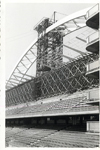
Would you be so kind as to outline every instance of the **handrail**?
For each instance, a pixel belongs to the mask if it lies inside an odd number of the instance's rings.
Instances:
[[[86,18],[88,19],[93,16],[93,15],[99,12],[100,9],[99,3],[98,3],[92,7],[92,8],[88,10],[86,14]],[[95,10],[95,12],[93,10]],[[95,8],[96,8],[96,11]],[[97,7],[97,8],[96,7]],[[93,11],[93,12],[92,11]],[[92,12],[92,13],[91,12]]]
[[[91,63],[88,63],[87,66],[87,72],[92,70],[100,68],[99,67],[99,60],[97,60]]]
[[[97,31],[93,33],[87,37],[87,44],[89,44],[100,39],[99,38],[100,31]]]

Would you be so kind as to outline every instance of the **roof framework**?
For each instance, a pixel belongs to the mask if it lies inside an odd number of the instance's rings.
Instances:
[[[10,77],[6,84],[6,89],[10,89],[14,87],[31,79],[34,78],[33,76],[28,73],[28,72],[32,66],[37,60],[39,56],[37,58],[36,53],[38,40],[38,36],[29,47],[25,53],[17,64]],[[88,30],[89,29],[85,27],[86,17],[86,9],[85,11],[81,11],[73,15],[68,16],[64,18],[63,19],[58,21],[49,27],[47,28],[45,33],[51,33],[55,31],[59,33],[61,33],[64,38],[68,35],[76,31],[81,29],[86,28],[86,33],[87,35]],[[76,52],[81,55],[82,55],[86,52],[82,52],[81,50],[77,49],[77,46],[75,47],[73,47],[73,45],[69,43],[65,44],[63,44],[64,47]],[[81,32],[80,35],[76,35],[78,36],[73,39],[80,41],[79,40],[84,43],[85,43],[86,35],[82,34]],[[72,58],[66,54],[61,56],[65,57],[65,58],[69,59],[67,60],[71,60],[74,58]],[[74,46],[75,46],[75,41],[73,41]],[[73,40],[72,38],[71,40]],[[79,46],[79,43],[78,44]],[[56,61],[55,62],[56,64]]]

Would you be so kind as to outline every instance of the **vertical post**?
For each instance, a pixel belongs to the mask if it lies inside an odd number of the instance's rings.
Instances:
[[[56,21],[56,19],[55,16],[56,18],[55,14],[56,16],[56,11],[54,11],[54,24]]]

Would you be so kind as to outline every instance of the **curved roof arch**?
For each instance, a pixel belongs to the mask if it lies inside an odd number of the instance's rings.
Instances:
[[[15,68],[12,72],[12,74],[11,74],[9,79],[6,84],[6,89],[9,89],[14,87],[33,78],[34,78],[34,77],[26,73],[28,72],[28,71],[37,59],[37,57],[34,52],[36,50],[37,46],[38,37],[37,37],[26,50],[24,54],[20,59],[15,67]],[[90,8],[86,9],[85,9],[77,12],[68,16],[67,16],[64,18],[58,21],[49,27],[47,28],[45,33],[51,32],[53,30],[58,30],[58,27],[63,26],[61,25],[65,26],[65,28],[63,36],[65,36],[69,34],[86,26],[85,24],[86,20],[86,13]],[[66,57],[68,57],[67,55]],[[80,53],[81,55],[81,52]]]

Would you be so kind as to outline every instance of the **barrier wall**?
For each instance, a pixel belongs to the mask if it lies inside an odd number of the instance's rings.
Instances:
[[[87,121],[87,131],[90,132],[99,132],[99,121]]]

